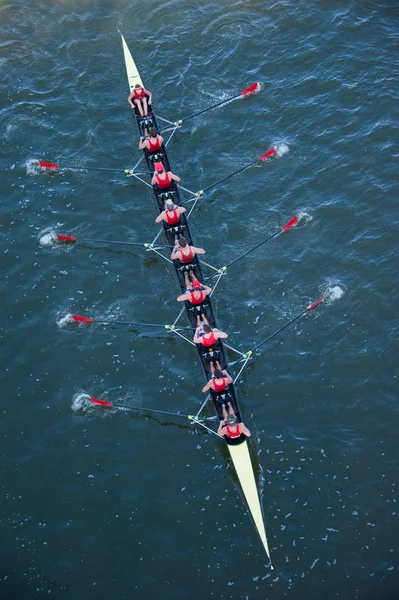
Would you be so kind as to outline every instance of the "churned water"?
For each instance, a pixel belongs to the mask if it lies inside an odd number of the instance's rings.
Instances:
[[[392,0],[197,2],[26,2],[11,0],[1,5],[1,227],[3,279],[2,293],[1,508],[0,598],[5,599],[177,599],[398,599],[397,307],[398,145],[398,4]],[[215,290],[214,304],[220,328],[229,333],[231,344],[245,353],[325,293],[326,301],[264,347],[241,375],[237,388],[246,423],[252,432],[252,449],[275,571],[271,571],[247,511],[225,449],[215,436],[174,417],[146,417],[134,411],[94,407],[88,395],[126,405],[194,414],[201,403],[202,374],[193,347],[162,329],[143,330],[134,326],[72,323],[71,313],[106,320],[172,323],[178,314],[176,276],[165,260],[138,247],[84,243],[72,247],[54,244],[55,232],[80,238],[151,242],[157,231],[152,191],[122,172],[138,161],[137,134],[127,100],[128,90],[119,30],[123,32],[160,116],[173,121],[233,95],[258,80],[261,92],[187,122],[168,144],[173,167],[187,189],[198,190],[250,162],[275,145],[279,155],[272,161],[253,166],[211,191],[190,216],[194,241],[207,249],[206,262],[221,268],[299,214],[298,226],[266,244],[231,268]],[[38,169],[38,159],[60,164],[120,168],[121,172],[62,170],[53,176]]]

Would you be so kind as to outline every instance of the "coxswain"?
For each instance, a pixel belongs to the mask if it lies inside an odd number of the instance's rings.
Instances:
[[[228,411],[226,410],[225,405],[222,405],[223,414],[223,418],[220,422],[217,434],[221,437],[224,437],[227,443],[237,443],[242,435],[250,438],[251,434],[247,427],[242,423],[237,422],[236,416],[230,402],[228,404]]]
[[[174,204],[173,200],[169,199],[165,203],[165,210],[160,213],[155,220],[156,223],[165,222],[170,226],[174,226],[180,223],[180,215],[186,212],[186,208],[179,206]]]
[[[148,116],[148,106],[152,104],[152,96],[151,92],[147,90],[142,86],[140,84],[136,84],[128,98],[128,102],[129,102],[132,108],[137,107],[141,117]]]
[[[149,137],[140,136],[139,150],[143,150],[145,148],[151,153],[157,153],[161,148],[164,142],[163,136],[159,135],[155,127],[151,127],[149,131]]]
[[[216,368],[214,367],[213,363],[210,363],[212,376],[206,385],[203,387],[202,392],[207,392],[208,390],[212,390],[217,393],[224,392],[229,384],[233,383],[233,380],[226,370],[221,370],[219,362]]]
[[[186,265],[190,264],[193,260],[196,255],[199,254],[201,255],[206,253],[204,249],[188,245],[186,240],[184,237],[180,237],[177,241],[173,250],[171,254],[171,260],[178,259],[182,265]]]
[[[151,185],[157,186],[159,190],[165,191],[171,188],[172,181],[180,182],[182,180],[176,175],[175,175],[170,171],[166,172],[162,162],[155,162],[154,167],[155,167],[155,171],[151,181]]]
[[[210,348],[214,346],[219,339],[224,339],[228,337],[227,334],[215,328],[212,329],[209,324],[204,324],[202,333],[200,330],[200,327],[197,327],[194,335],[193,342],[196,344],[200,344],[206,348]]]

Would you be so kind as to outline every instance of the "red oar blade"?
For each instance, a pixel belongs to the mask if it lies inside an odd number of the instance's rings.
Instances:
[[[261,87],[259,83],[257,82],[256,82],[244,90],[239,93],[243,96],[251,95],[260,91]]]
[[[93,398],[95,397],[90,397],[91,402],[94,404],[95,404],[108,407],[113,407],[112,402],[106,401],[99,399]]]
[[[290,220],[287,224],[283,226],[281,230],[282,232],[286,231],[291,228],[295,226],[298,222],[298,216],[296,216]]]
[[[272,147],[271,149],[266,152],[266,153],[259,157],[259,160],[262,161],[263,161],[271,157],[275,154],[276,150],[276,147]]]
[[[91,318],[84,317],[76,315],[72,315],[72,317],[75,322],[92,323],[93,323],[93,319]]]
[[[59,167],[59,165],[55,163],[51,163],[43,161],[40,160],[39,163],[40,167],[50,169],[58,169]]]
[[[325,297],[324,294],[320,299],[313,303],[309,306],[308,305],[307,310],[312,310],[317,307],[320,303],[322,303]]]
[[[75,237],[67,236],[59,234],[56,234],[57,239],[62,242],[72,243],[76,242],[76,238]]]

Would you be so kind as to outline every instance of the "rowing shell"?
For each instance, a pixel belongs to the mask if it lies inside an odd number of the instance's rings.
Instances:
[[[234,445],[227,443],[231,459],[237,474],[243,493],[266,553],[270,561],[270,554],[266,534],[263,515],[247,441],[245,436],[241,436],[238,444]],[[126,42],[122,34],[122,41],[129,88],[131,90],[136,83],[143,85],[140,75]],[[229,393],[233,407],[239,421],[242,422],[241,413],[236,396],[233,384],[231,383]],[[197,347],[204,373],[208,381],[210,377],[209,364],[204,357],[203,351]],[[192,246],[192,239],[185,213],[182,218],[182,228],[188,243]],[[207,302],[207,317],[211,326],[216,328],[216,322],[209,296]],[[163,226],[167,241],[172,250],[174,244],[174,235],[169,226],[163,222]],[[217,394],[211,392],[211,396],[217,416],[221,419],[222,415],[221,405],[217,398]],[[201,266],[196,256],[193,265],[193,270],[198,280],[203,281]],[[180,269],[175,265],[177,275],[182,292],[186,291],[184,277]],[[187,315],[194,329],[196,322],[190,303],[186,302]],[[164,210],[164,199],[159,191],[154,190],[159,210]],[[164,145],[161,150],[166,170],[172,170]],[[218,349],[221,364],[227,364],[223,344],[221,341]],[[174,186],[174,203],[181,204],[178,186]],[[152,171],[153,167],[149,153],[144,150],[147,167]],[[139,117],[136,112],[136,119],[139,136],[143,134]],[[149,113],[155,127],[159,130],[155,113]]]

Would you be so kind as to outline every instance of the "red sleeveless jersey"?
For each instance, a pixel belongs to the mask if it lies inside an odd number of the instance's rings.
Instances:
[[[217,341],[213,332],[214,331],[212,331],[209,338],[205,338],[203,335],[201,338],[201,344],[206,347],[210,347],[215,345]]]
[[[136,89],[136,87],[133,91],[134,96],[134,99],[140,99],[144,97],[145,95],[144,89],[142,88]]]
[[[160,175],[156,174],[156,180],[159,188],[161,189],[165,189],[169,188],[171,183],[171,179],[168,173],[166,171],[165,173],[165,178],[160,178]]]
[[[201,290],[200,293],[200,297],[198,298],[195,297],[193,292],[190,292],[190,298],[189,300],[192,305],[201,305],[204,300],[204,294]]]
[[[151,138],[148,139],[149,147],[149,152],[154,153],[159,151],[161,147],[161,143],[159,139],[157,137],[155,142],[153,142]]]
[[[236,430],[234,433],[227,424],[225,428],[226,429],[226,433],[225,435],[231,439],[233,439],[237,438],[241,436],[241,433],[239,428],[239,424],[237,424],[236,426]]]
[[[181,256],[180,261],[180,263],[184,264],[188,264],[189,263],[193,260],[194,256],[194,252],[191,247],[188,247],[190,252],[189,253],[189,254],[184,255],[181,250],[180,252]]]
[[[177,211],[176,209],[172,211],[172,216],[169,216],[169,211],[166,211],[165,213],[166,221],[170,226],[177,225],[180,221],[180,217],[177,213]]]
[[[220,392],[226,389],[227,385],[226,380],[227,379],[223,377],[223,380],[221,384],[218,384],[216,383],[216,379],[213,379],[213,388],[215,392]]]

